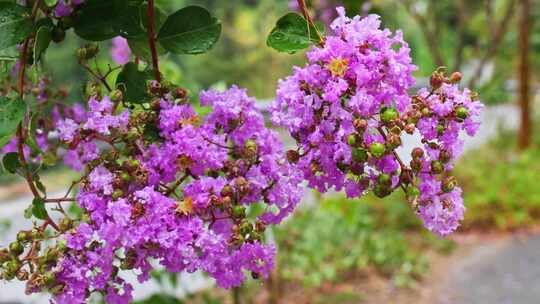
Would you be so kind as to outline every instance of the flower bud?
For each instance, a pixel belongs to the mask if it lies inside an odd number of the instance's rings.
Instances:
[[[419,159],[413,159],[410,163],[411,169],[415,171],[416,172],[418,172],[422,170],[422,161]]]
[[[122,190],[118,189],[114,190],[114,191],[112,195],[112,199],[115,201],[122,197],[124,194]]]
[[[9,261],[11,259],[11,255],[10,255],[8,250],[6,249],[0,249],[0,266],[5,262]]]
[[[451,156],[450,152],[449,152],[445,150],[441,150],[439,156],[439,160],[443,163],[447,163],[451,160]]]
[[[442,136],[444,133],[445,129],[444,125],[442,125],[438,124],[436,128],[436,131],[438,136]]]
[[[174,92],[174,97],[178,99],[184,99],[187,95],[187,91],[183,88],[177,87]]]
[[[373,190],[374,193],[377,197],[382,198],[383,198],[391,194],[391,190],[387,187],[384,186],[380,184],[376,184]]]
[[[398,147],[402,145],[401,137],[395,134],[390,134],[387,139],[387,142],[390,148],[393,149],[397,148]]]
[[[244,218],[246,214],[245,211],[246,213],[245,207],[237,205],[232,207],[232,216],[235,218]]]
[[[84,48],[80,48],[76,50],[76,56],[79,62],[85,61],[86,59],[86,49]]]
[[[16,241],[9,244],[9,250],[12,255],[17,256],[18,256],[23,253],[24,249],[24,247],[20,242]]]
[[[356,135],[355,134],[351,134],[347,137],[347,141],[348,145],[353,146],[355,146],[357,142],[356,137]]]
[[[377,178],[377,183],[381,185],[386,187],[390,187],[392,184],[392,177],[391,179],[390,175],[386,174],[382,173],[384,174],[380,174]]]
[[[86,60],[94,58],[98,53],[99,51],[99,47],[97,43],[89,43],[84,46],[84,49],[86,49]]]
[[[456,117],[462,120],[466,119],[467,118],[469,114],[467,109],[465,107],[461,106],[456,109]]]
[[[29,272],[23,269],[19,269],[16,274],[16,278],[20,281],[24,281],[28,280],[29,276]]]
[[[431,173],[435,174],[439,174],[443,172],[444,171],[444,167],[442,163],[439,161],[432,161],[431,164]]]
[[[288,159],[289,163],[293,163],[294,164],[298,162],[300,158],[300,155],[297,151],[293,150],[288,150],[286,153],[287,161]]]
[[[422,148],[418,147],[417,147],[412,150],[411,155],[413,158],[414,159],[419,159],[423,157],[424,155],[424,150]]]
[[[462,78],[462,74],[461,73],[456,71],[457,72],[453,72],[450,77],[450,82],[452,83],[456,83],[460,82]]]
[[[232,186],[228,185],[223,186],[222,190],[221,191],[221,196],[224,197],[229,197],[233,196],[233,190]]]
[[[418,197],[420,194],[420,189],[416,187],[411,185],[407,188],[406,193],[407,191],[407,196],[413,198]]]
[[[111,101],[116,102],[114,103],[122,101],[123,97],[123,92],[117,88],[110,93],[110,97]]]
[[[388,123],[397,119],[398,117],[399,119],[399,114],[397,110],[395,108],[391,107],[386,107],[382,109],[380,115],[381,119],[384,123]]]
[[[367,120],[363,119],[355,119],[353,122],[353,124],[355,128],[358,132],[362,132],[366,130],[368,126],[368,124]]]
[[[17,240],[18,242],[22,242],[27,241],[29,236],[28,232],[24,231],[21,231],[17,233]]]
[[[457,185],[457,181],[454,176],[449,176],[444,179],[441,184],[441,190],[446,193],[452,192]]]
[[[354,148],[352,151],[352,157],[354,161],[362,163],[367,161],[368,159],[368,155],[367,151],[361,148]]]
[[[415,125],[412,123],[408,123],[405,127],[405,132],[408,134],[412,135],[414,133],[415,129]]]
[[[370,153],[377,158],[381,158],[384,154],[385,152],[385,148],[384,144],[378,143],[379,142],[375,142],[370,145]]]
[[[59,227],[61,231],[67,231],[73,228],[73,221],[70,219],[66,217],[62,219],[59,224]]]

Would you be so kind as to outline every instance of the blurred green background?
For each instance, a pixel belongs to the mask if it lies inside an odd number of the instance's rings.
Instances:
[[[487,106],[485,119],[488,124],[481,140],[472,144],[454,170],[463,189],[468,213],[459,234],[495,232],[501,233],[538,226],[540,218],[540,121],[534,111],[538,106],[538,84],[540,77],[540,4],[532,0],[527,29],[520,27],[522,1],[506,0],[384,0],[362,1],[313,0],[308,2],[314,17],[327,22],[335,15],[334,7],[344,4],[349,15],[376,13],[382,16],[383,25],[393,30],[401,29],[412,50],[414,62],[419,68],[415,74],[419,84],[427,84],[427,78],[438,66],[445,65],[452,71],[461,71],[464,75],[463,83],[476,89]],[[287,222],[267,237],[275,239],[278,249],[277,271],[267,282],[253,281],[229,293],[212,289],[191,293],[182,300],[163,292],[139,303],[241,303],[305,303],[375,303],[372,295],[362,289],[344,288],[352,284],[370,286],[379,280],[397,288],[414,289],[431,282],[429,278],[431,261],[436,257],[451,255],[458,245],[453,239],[440,239],[426,232],[400,194],[381,200],[370,196],[356,200],[347,200],[340,196],[327,195],[323,197],[315,193],[312,207],[300,208]],[[215,0],[183,1],[161,0],[156,2],[162,10],[169,12],[189,4],[204,5],[222,20],[223,26],[222,37],[214,49],[204,55],[192,56],[167,55],[160,61],[161,69],[168,79],[189,89],[194,99],[199,90],[214,87],[220,88],[234,84],[248,88],[249,93],[262,100],[272,100],[278,80],[290,74],[293,65],[302,65],[305,60],[303,51],[293,55],[283,54],[266,47],[266,37],[278,18],[294,7],[294,1],[280,0]],[[70,101],[77,102],[82,98],[81,84],[90,79],[76,63],[74,50],[84,43],[70,33],[65,44],[51,46],[46,56],[45,69],[55,83],[70,89]],[[519,85],[523,78],[518,69],[520,62],[527,62],[529,70],[528,82],[530,93],[526,103],[520,102]],[[103,44],[96,65],[103,66],[110,63],[109,44]],[[154,280],[177,286],[178,280],[163,273],[155,272]],[[533,127],[524,132],[519,116],[522,111],[527,113]],[[520,32],[529,37],[528,54],[519,47]],[[517,138],[520,133],[530,139],[530,145],[518,145]],[[52,179],[59,184],[69,178],[55,171]],[[6,188],[16,187],[18,182],[1,177]]]

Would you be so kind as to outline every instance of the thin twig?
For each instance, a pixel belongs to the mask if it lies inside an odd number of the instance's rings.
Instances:
[[[149,44],[152,56],[152,63],[156,81],[161,82],[161,75],[159,69],[158,57],[156,45],[156,37],[154,31],[154,0],[148,0],[147,17],[148,36]]]
[[[313,21],[313,20],[309,14],[305,0],[297,0],[299,6],[303,16],[306,20],[308,23],[308,34],[310,30],[310,28],[314,28],[319,41],[319,45],[322,46],[324,45],[324,39],[318,29],[315,25]]]

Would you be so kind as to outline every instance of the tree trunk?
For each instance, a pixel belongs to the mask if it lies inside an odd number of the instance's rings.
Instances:
[[[531,21],[530,14],[530,0],[520,0],[519,11],[520,9],[519,26],[519,43],[518,47],[519,51],[519,63],[518,67],[519,81],[519,102],[521,114],[521,122],[518,141],[519,149],[524,150],[530,145],[531,137],[530,99],[530,90],[529,49],[530,45],[529,45]]]

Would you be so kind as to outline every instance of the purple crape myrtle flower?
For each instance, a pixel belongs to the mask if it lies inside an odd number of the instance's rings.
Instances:
[[[347,197],[359,197],[371,191],[378,197],[385,197],[397,189],[405,190],[407,198],[428,229],[442,236],[446,236],[457,228],[464,212],[463,202],[455,180],[450,174],[454,161],[462,151],[463,141],[460,137],[463,133],[473,137],[479,125],[478,119],[482,106],[472,91],[459,88],[460,73],[453,73],[449,78],[441,68],[432,75],[430,89],[422,89],[412,98],[408,92],[415,81],[412,74],[416,69],[412,62],[410,50],[400,31],[393,32],[382,28],[379,15],[348,18],[343,8],[337,8],[338,16],[331,24],[332,34],[327,36],[322,45],[313,47],[307,54],[308,63],[303,67],[295,67],[292,75],[280,80],[276,94],[277,98],[272,107],[272,122],[286,128],[297,143],[298,149],[287,151],[288,161],[300,169],[309,186],[323,192],[333,189],[338,191],[345,190]],[[401,146],[404,133],[409,134],[420,133],[424,147],[412,150],[413,160],[409,166],[402,161],[396,150]]]
[[[57,303],[84,303],[90,292],[101,291],[109,303],[128,303],[132,298],[133,287],[122,279],[124,271],[134,270],[140,282],[148,280],[154,264],[158,263],[170,272],[185,272],[203,271],[215,279],[218,286],[228,288],[239,286],[246,278],[246,271],[254,277],[267,277],[273,267],[276,250],[273,245],[264,243],[264,230],[269,225],[278,224],[295,209],[303,194],[300,185],[303,176],[295,167],[287,162],[283,146],[276,133],[265,126],[264,118],[255,106],[255,99],[247,95],[245,90],[234,86],[225,92],[205,91],[200,94],[201,104],[213,108],[205,117],[198,116],[189,103],[166,93],[153,104],[155,116],[118,112],[109,97],[90,97],[88,112],[70,111],[56,122],[60,140],[68,144],[73,163],[89,173],[83,178],[76,202],[84,211],[84,221],[65,234],[66,251],[52,270],[58,287],[53,301]],[[113,152],[85,146],[102,140],[118,150],[114,143],[120,136],[127,138],[127,145],[134,146],[128,159],[122,160]],[[159,140],[150,142],[137,130],[142,119],[157,126]],[[260,210],[251,221],[245,215],[251,209]],[[97,149],[96,156],[86,157],[93,149]]]
[[[114,62],[118,64],[123,65],[129,62],[131,57],[131,50],[126,39],[122,37],[119,36],[114,38],[113,39],[112,41],[111,56]]]

